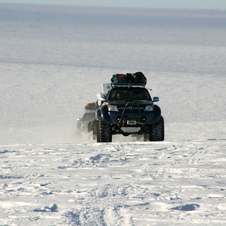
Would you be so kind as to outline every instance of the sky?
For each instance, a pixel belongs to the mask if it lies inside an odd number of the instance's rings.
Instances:
[[[177,8],[216,8],[225,9],[226,7],[226,0],[157,0],[159,1],[153,0],[0,0],[0,2],[9,3],[18,3],[51,4],[72,5],[97,6],[101,6],[126,7],[156,7]]]

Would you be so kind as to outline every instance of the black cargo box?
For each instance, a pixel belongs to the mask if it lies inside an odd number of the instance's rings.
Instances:
[[[147,82],[147,80],[145,76],[142,72],[137,72],[133,74],[129,73],[125,74],[116,74],[112,75],[111,82],[112,87],[117,86],[145,86]]]

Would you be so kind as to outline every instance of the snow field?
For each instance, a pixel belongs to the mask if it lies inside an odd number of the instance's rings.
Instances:
[[[225,183],[226,113],[225,96],[226,72],[225,37],[225,10],[147,9],[55,6],[0,4],[0,92],[0,104],[1,108],[0,129],[0,225],[167,225],[225,225],[226,219]],[[98,144],[88,139],[86,135],[75,136],[76,119],[83,115],[85,103],[96,101],[96,94],[101,91],[101,83],[110,82],[111,74],[142,71],[147,77],[152,96],[158,96],[165,122],[166,138],[164,142],[136,142],[132,137],[114,136],[112,143]]]
[[[53,145],[27,145],[1,146],[1,166],[3,170],[0,176],[2,181],[0,206],[1,210],[1,223],[25,225],[30,225],[32,221],[36,225],[41,225],[44,221],[47,226],[53,224],[88,225],[145,225],[152,224],[165,225],[177,222],[177,224],[197,223],[202,224],[212,223],[221,225],[226,221],[224,212],[226,207],[225,191],[226,187],[225,178],[226,173],[224,165],[226,160],[225,155],[226,146],[224,140],[207,140],[205,141],[184,142],[176,143],[169,142],[159,143],[145,143],[141,142],[131,143],[95,144],[97,143],[65,144]]]

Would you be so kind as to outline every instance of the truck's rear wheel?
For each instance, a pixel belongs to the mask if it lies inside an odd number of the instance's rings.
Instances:
[[[161,116],[158,122],[157,122],[150,127],[149,136],[149,141],[163,141],[164,139],[164,120],[162,116]]]
[[[97,138],[97,121],[96,119],[93,123],[93,140],[96,140]]]
[[[101,117],[100,116],[97,122],[97,142],[112,142],[112,132],[111,125],[103,121]]]
[[[149,133],[144,133],[144,141],[149,141]]]
[[[89,122],[88,125],[88,133],[92,131],[93,131],[93,125],[94,123],[93,122]]]

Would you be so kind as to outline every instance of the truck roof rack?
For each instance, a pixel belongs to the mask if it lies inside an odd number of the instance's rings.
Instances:
[[[143,84],[139,83],[111,83],[111,86],[114,87],[145,87],[146,83]]]
[[[147,80],[145,76],[142,72],[137,72],[133,74],[129,73],[123,74],[113,74],[111,80],[111,85],[112,87],[125,86],[129,87],[134,86],[136,86],[145,87]]]

